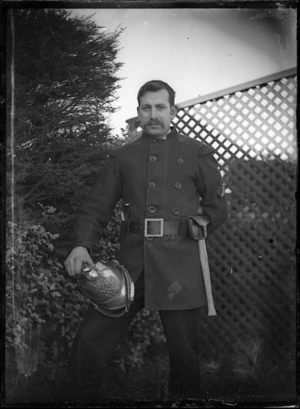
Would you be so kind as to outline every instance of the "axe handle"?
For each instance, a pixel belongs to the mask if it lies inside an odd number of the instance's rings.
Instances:
[[[208,307],[208,316],[213,316],[217,315],[215,308],[213,299],[211,282],[209,266],[208,261],[208,257],[206,248],[206,244],[204,239],[198,241],[199,253],[203,276],[207,299]]]

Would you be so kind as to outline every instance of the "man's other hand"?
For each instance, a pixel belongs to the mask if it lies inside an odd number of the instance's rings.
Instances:
[[[85,263],[90,266],[93,270],[98,270],[92,259],[89,254],[86,248],[81,246],[80,246],[73,248],[66,260],[64,264],[67,271],[70,276],[75,276],[80,274],[82,268],[82,264]]]

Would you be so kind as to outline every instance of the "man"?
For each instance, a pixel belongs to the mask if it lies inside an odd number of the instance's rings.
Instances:
[[[200,392],[199,359],[201,350],[199,334],[200,309],[207,304],[197,240],[190,236],[187,219],[200,213],[208,220],[207,233],[208,237],[226,219],[228,211],[217,163],[212,154],[213,150],[201,142],[180,134],[170,125],[177,113],[174,100],[175,92],[169,85],[161,81],[154,80],[146,83],[139,90],[137,112],[143,132],[140,138],[112,153],[109,159],[105,176],[97,181],[83,204],[75,224],[75,244],[64,265],[71,276],[79,275],[83,263],[97,269],[91,257],[93,246],[112,215],[116,204],[121,197],[127,205],[125,227],[117,259],[128,271],[135,283],[135,297],[128,313],[120,317],[107,317],[91,307],[84,318],[73,345],[69,373],[74,390],[84,392],[92,378],[91,373],[97,373],[96,380],[100,381],[107,361],[112,355],[136,314],[144,307],[159,311],[167,343],[170,361],[169,398],[197,398]],[[154,221],[150,219],[164,219]]]

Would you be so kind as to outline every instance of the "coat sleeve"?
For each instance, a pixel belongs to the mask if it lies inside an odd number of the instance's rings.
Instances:
[[[214,230],[227,220],[228,216],[228,206],[226,196],[222,191],[222,180],[221,175],[218,169],[218,164],[212,153],[212,149],[204,145],[198,152],[197,163],[197,187],[201,200],[200,205],[204,216],[206,216],[210,221],[207,227],[207,235],[211,234]]]
[[[105,168],[105,172],[99,175],[94,185],[85,199],[75,221],[74,230],[75,238],[73,247],[80,246],[86,247],[90,252],[113,215],[114,209],[121,196],[121,183],[118,157],[111,155]]]

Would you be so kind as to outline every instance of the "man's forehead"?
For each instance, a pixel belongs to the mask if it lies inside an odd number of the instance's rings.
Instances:
[[[169,103],[169,96],[168,92],[164,89],[160,89],[162,90],[154,91],[155,92],[147,91],[141,98],[141,103],[149,102],[151,101],[156,102]]]

